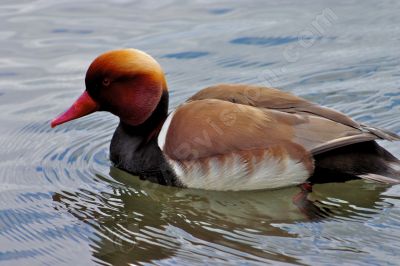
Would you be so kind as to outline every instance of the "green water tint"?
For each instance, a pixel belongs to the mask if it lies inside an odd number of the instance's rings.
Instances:
[[[141,180],[115,168],[110,168],[110,174],[114,181],[100,177],[112,187],[112,194],[95,195],[87,191],[70,193],[66,197],[62,192],[54,195],[53,199],[59,203],[59,208],[64,208],[78,219],[94,228],[97,233],[92,237],[94,256],[100,260],[115,264],[139,261],[144,262],[163,260],[177,256],[188,260],[201,262],[203,256],[210,256],[217,261],[224,262],[247,259],[256,263],[264,263],[270,261],[299,262],[295,256],[281,254],[268,245],[264,246],[257,242],[257,237],[276,239],[301,239],[301,235],[286,229],[288,225],[299,224],[318,224],[350,221],[363,222],[377,215],[388,205],[381,194],[386,190],[386,186],[356,180],[352,182],[314,185],[312,192],[307,192],[297,187],[265,191],[222,192],[168,187]],[[92,201],[91,197],[101,198],[101,201]]]

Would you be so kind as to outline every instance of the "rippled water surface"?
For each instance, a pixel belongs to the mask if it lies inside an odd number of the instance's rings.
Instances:
[[[368,264],[397,265],[400,257],[400,186],[387,186],[359,181],[316,185],[312,193],[303,192],[297,187],[271,191],[243,192],[217,192],[165,187],[138,180],[110,166],[108,145],[118,120],[107,113],[98,113],[53,129],[49,128],[49,120],[62,111],[83,91],[85,71],[92,59],[103,51],[123,47],[134,47],[147,51],[161,63],[167,74],[172,109],[202,87],[221,82],[264,84],[284,89],[324,105],[338,109],[361,121],[400,133],[400,3],[396,1],[309,1],[300,5],[297,1],[166,1],[1,0],[0,6],[0,262],[5,265],[116,264],[234,264],[238,265],[279,264]],[[383,144],[399,157],[400,151],[399,143]]]

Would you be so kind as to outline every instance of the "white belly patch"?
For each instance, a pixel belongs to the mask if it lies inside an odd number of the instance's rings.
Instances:
[[[181,162],[170,159],[168,161],[174,170],[176,175],[182,184],[188,187],[211,190],[230,190],[234,191],[243,190],[271,189],[301,184],[309,177],[309,173],[301,162],[292,159],[287,156],[279,159],[275,158],[266,151],[263,158],[250,157],[250,159],[245,159],[239,154],[234,153],[198,160]]]

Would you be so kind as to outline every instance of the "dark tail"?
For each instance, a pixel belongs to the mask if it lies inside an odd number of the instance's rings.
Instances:
[[[400,184],[400,161],[389,152],[379,145],[374,141],[369,141],[350,145],[332,150],[315,156],[315,171],[312,177],[310,177],[309,181],[315,183],[338,182],[343,182],[348,180],[361,178],[391,184]]]

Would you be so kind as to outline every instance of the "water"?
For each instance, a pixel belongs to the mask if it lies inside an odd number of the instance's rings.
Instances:
[[[85,71],[92,59],[105,50],[134,46],[155,56],[167,73],[172,109],[202,87],[223,82],[263,84],[281,88],[316,102],[342,111],[361,121],[400,133],[400,89],[399,60],[400,22],[398,1],[340,1],[322,3],[310,1],[300,5],[295,1],[152,1],[2,0],[0,4],[0,184],[0,262],[5,265],[120,264],[234,264],[238,265],[279,264],[398,264],[400,251],[400,186],[387,186],[359,181],[337,184],[316,185],[312,193],[301,192],[297,187],[271,191],[243,192],[216,192],[166,187],[141,181],[110,166],[108,148],[117,120],[109,114],[99,113],[53,129],[49,128],[49,120],[69,106],[83,90]],[[384,143],[395,155],[400,156],[400,143]]]

